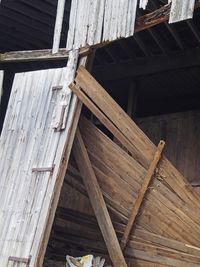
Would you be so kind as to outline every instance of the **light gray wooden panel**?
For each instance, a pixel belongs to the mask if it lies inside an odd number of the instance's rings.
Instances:
[[[52,52],[53,54],[58,52],[60,43],[61,35],[63,20],[65,4],[65,0],[58,0],[57,9],[56,22],[55,20],[54,36]]]
[[[173,0],[172,3],[170,15],[169,22],[170,23],[178,22],[179,21],[189,19],[193,17],[194,8],[195,0]]]
[[[70,23],[67,41],[67,50],[76,49],[89,45],[91,46],[99,43],[103,41],[109,41],[116,40],[117,38],[133,36],[134,30],[135,18],[136,12],[137,0],[127,0],[123,1],[117,0],[72,0],[70,19]]]
[[[0,267],[15,266],[12,261],[8,266],[8,256],[27,258],[32,254],[31,266],[33,266],[37,255],[38,249],[44,230],[47,216],[50,208],[52,196],[54,192],[58,171],[62,156],[65,141],[69,133],[73,116],[74,107],[76,102],[74,96],[71,100],[71,92],[67,86],[73,79],[76,68],[78,54],[76,52],[70,54],[67,68],[38,71],[18,74],[15,77],[0,142],[0,154],[1,158],[0,167],[1,172],[0,183],[0,259]],[[67,121],[66,126],[61,132],[57,132],[52,125],[52,121],[55,115],[55,108],[60,105],[66,105],[66,115]],[[48,172],[38,173],[32,172],[32,168],[50,167],[55,165],[53,176]],[[52,87],[57,85],[62,85],[63,89],[59,91],[52,91]],[[24,263],[18,263],[16,267],[23,267]],[[56,114],[59,118],[60,114]]]
[[[3,94],[3,83],[4,71],[0,70],[0,104],[1,102],[1,98]]]

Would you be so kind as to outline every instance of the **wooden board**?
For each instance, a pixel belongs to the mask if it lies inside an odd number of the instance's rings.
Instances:
[[[195,1],[196,0],[184,0],[186,1],[178,0],[173,0],[172,3],[169,20],[169,23],[172,23],[188,19],[191,19],[193,16]]]
[[[65,0],[58,0],[57,9],[56,19],[55,24],[54,33],[54,37],[52,50],[52,54],[54,54],[58,52],[59,50],[61,35],[62,28],[63,22],[64,12],[65,4]]]
[[[0,105],[1,103],[1,98],[3,94],[3,83],[4,71],[0,70]]]
[[[70,18],[70,29],[68,34],[67,43],[67,50],[71,50],[73,48],[77,49],[88,45],[92,46],[102,42],[111,41],[118,39],[116,38],[128,37],[133,35],[135,22],[137,0],[131,0],[121,1],[117,0],[113,1],[109,0],[80,0],[82,1],[73,0],[71,9]]]
[[[168,158],[190,183],[200,183],[200,167],[200,155],[199,157],[200,143],[199,141],[200,137],[200,128],[199,124],[200,116],[200,112],[198,111],[194,111],[179,113],[149,117],[137,119],[136,122],[137,124],[155,144],[161,139],[163,139],[166,141],[167,145],[165,149],[165,154]]]
[[[74,144],[73,149],[74,156],[83,179],[92,206],[101,230],[103,236],[108,249],[109,254],[114,266],[119,267],[127,266],[123,255],[115,232],[104,200],[98,183],[93,169],[86,149],[82,138],[79,130],[77,131]]]
[[[27,258],[32,255],[30,266],[35,266],[37,255],[47,222],[46,220],[50,211],[51,203],[56,188],[58,173],[63,155],[64,144],[70,131],[73,115],[75,101],[70,97],[71,93],[67,87],[67,85],[73,78],[76,66],[77,58],[77,53],[71,53],[67,68],[51,70],[40,71],[18,74],[15,77],[1,138],[0,154],[2,159],[0,168],[2,173],[0,183],[1,214],[0,231],[1,232],[0,243],[1,248],[0,257],[0,266],[7,266],[9,256]],[[67,119],[66,127],[61,132],[57,132],[51,125],[56,105],[63,103],[66,105]],[[48,172],[32,172],[32,168],[42,168],[54,166],[53,176]],[[52,86],[63,85],[62,91],[52,91]],[[23,267],[23,263],[17,265]]]

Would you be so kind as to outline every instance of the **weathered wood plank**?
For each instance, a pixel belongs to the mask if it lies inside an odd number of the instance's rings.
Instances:
[[[56,23],[55,21],[54,36],[53,43],[52,54],[54,54],[58,52],[59,51],[59,47],[60,43],[61,35],[63,20],[65,4],[65,0],[58,0],[57,8]]]
[[[1,98],[3,94],[3,83],[4,71],[1,71],[0,69],[0,105],[1,103]]]
[[[153,161],[152,161],[148,170],[141,188],[139,194],[137,198],[130,218],[125,231],[121,240],[121,248],[124,249],[128,240],[130,233],[134,224],[135,219],[137,215],[141,205],[146,192],[150,182],[161,156],[162,151],[164,148],[165,143],[164,141],[160,141],[160,142],[155,153]]]
[[[136,200],[143,182],[143,178],[146,174],[140,165],[134,161],[134,159],[127,154],[100,131],[85,119],[81,118],[80,123],[80,127],[84,141],[88,151],[97,178],[104,194],[106,196],[111,196],[113,202],[108,202],[108,197],[105,200],[122,214],[129,217],[131,214],[130,203]],[[192,208],[187,202],[181,200],[174,192],[169,190],[163,183],[158,176],[158,178],[153,179],[151,187],[152,189],[145,199],[143,210],[145,210],[140,212],[139,225],[161,235],[168,237],[172,237],[191,244],[198,244],[197,238],[200,230],[198,217],[196,213],[196,208]],[[171,223],[174,227],[168,227]],[[190,232],[192,227],[194,232]]]
[[[136,125],[131,119],[116,103],[110,96],[96,80],[81,66],[77,71],[78,75],[76,76],[75,80],[81,87],[84,91],[94,102],[99,108],[112,122],[115,126],[117,128],[123,133],[132,145],[132,151],[130,151],[130,146],[126,148],[134,155],[134,156],[139,163],[147,168],[148,168],[149,164],[153,158],[155,151],[155,147],[151,141],[147,137],[146,139],[144,134]],[[136,131],[138,133],[133,137],[132,132]],[[139,151],[136,147],[140,147]],[[149,145],[150,149],[148,147]]]
[[[0,54],[0,62],[19,62],[24,61],[22,62],[31,61],[50,60],[67,59],[69,56],[69,51],[65,51],[67,50],[64,48],[60,49],[59,50],[56,54],[52,54],[52,50],[50,49],[41,50],[27,51],[19,51],[9,52],[4,54]],[[85,47],[87,48],[84,48],[80,49],[79,54],[81,57],[86,55],[89,54],[89,48]]]
[[[77,132],[75,139],[73,150],[76,162],[80,171],[86,188],[92,205],[105,241],[112,261],[114,266],[127,266],[126,264],[118,241],[108,212],[98,183],[90,162],[88,155],[79,130]]]

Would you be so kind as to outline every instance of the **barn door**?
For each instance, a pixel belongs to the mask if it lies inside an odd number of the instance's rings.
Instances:
[[[71,91],[66,87],[73,78],[76,64],[75,57],[73,56],[68,62],[68,68],[46,70],[17,74],[15,77],[0,142],[0,154],[1,158],[0,165],[0,233],[0,267],[12,266],[23,267],[30,261],[30,266],[35,266],[39,246],[42,240],[54,191],[65,142],[69,132],[73,115],[73,109],[76,101],[71,96]]]

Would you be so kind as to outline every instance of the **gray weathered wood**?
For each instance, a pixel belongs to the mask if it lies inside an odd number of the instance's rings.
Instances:
[[[58,52],[59,48],[61,35],[63,20],[65,4],[65,0],[58,0],[57,11],[55,26],[54,32],[54,36],[52,52],[53,54]]]

